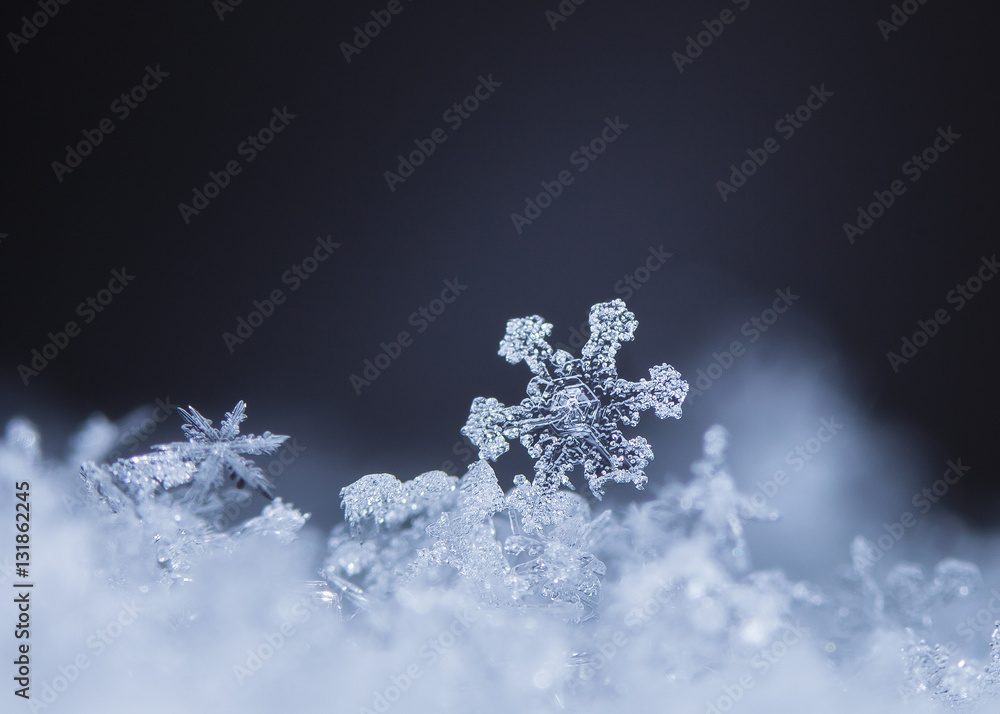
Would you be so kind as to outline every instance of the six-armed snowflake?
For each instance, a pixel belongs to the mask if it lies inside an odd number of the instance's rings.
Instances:
[[[514,365],[523,360],[534,374],[527,387],[527,397],[518,405],[506,406],[492,398],[475,398],[463,433],[480,448],[480,458],[495,460],[509,449],[508,439],[519,439],[535,462],[536,483],[551,491],[563,484],[573,488],[566,473],[581,463],[592,492],[600,499],[605,481],[630,482],[641,488],[647,480],[643,469],[654,456],[649,444],[641,435],[627,440],[617,425],[637,426],[641,411],[654,407],[658,418],[681,417],[681,406],[689,387],[672,366],[664,364],[650,368],[650,379],[632,383],[618,377],[615,359],[622,342],[631,341],[638,322],[621,299],[592,306],[589,319],[591,334],[578,359],[563,350],[554,350],[546,341],[553,327],[537,315],[510,320],[498,353]]]
[[[227,412],[223,421],[218,429],[212,426],[212,422],[191,406],[188,411],[177,409],[187,422],[182,428],[189,441],[158,445],[153,447],[173,455],[184,461],[198,464],[192,479],[195,485],[194,501],[202,500],[210,491],[217,489],[222,483],[227,472],[236,482],[237,487],[250,486],[269,499],[273,498],[271,492],[273,485],[269,482],[261,468],[240,454],[258,455],[274,453],[288,437],[265,432],[261,435],[240,435],[240,423],[246,419],[245,402],[239,401],[231,412]]]
[[[192,407],[178,410],[187,423],[181,426],[189,441],[152,446],[155,452],[116,461],[106,465],[85,462],[81,468],[84,479],[116,513],[123,507],[122,494],[128,494],[135,502],[144,502],[155,494],[187,486],[183,499],[196,504],[204,504],[221,490],[227,473],[239,489],[248,484],[270,500],[273,487],[261,468],[241,454],[257,455],[274,453],[288,437],[265,432],[259,436],[239,434],[240,425],[246,418],[244,401],[239,401],[231,412],[227,413],[219,428]]]

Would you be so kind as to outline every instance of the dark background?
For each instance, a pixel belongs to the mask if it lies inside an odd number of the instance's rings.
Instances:
[[[749,349],[678,421],[664,424],[648,414],[637,431],[651,439],[660,469],[682,474],[700,450],[700,432],[717,420],[731,426],[736,450],[752,461],[754,448],[727,419],[729,399],[761,369],[809,370],[841,391],[859,415],[906,430],[930,466],[911,477],[919,486],[941,476],[936,464],[959,455],[977,469],[945,503],[977,527],[994,525],[998,499],[995,406],[1000,395],[995,328],[1000,286],[990,283],[958,313],[944,297],[996,251],[996,160],[995,9],[982,3],[928,1],[886,40],[876,23],[892,14],[890,3],[751,3],[743,12],[730,0],[688,3],[586,1],[553,30],[545,14],[559,3],[409,3],[348,64],[341,48],[384,2],[278,4],[247,0],[219,17],[220,2],[149,5],[68,3],[16,52],[4,42],[0,238],[4,338],[0,355],[0,419],[23,413],[39,423],[54,456],[72,427],[96,411],[116,420],[157,398],[195,407],[217,422],[239,398],[249,403],[246,431],[294,434],[306,452],[277,480],[279,492],[326,524],[337,519],[337,489],[364,473],[384,471],[406,478],[443,465],[460,474],[470,457],[458,441],[473,396],[519,400],[530,373],[495,356],[507,319],[537,313],[554,323],[553,342],[568,343],[593,303],[625,296],[614,287],[660,245],[673,256],[627,302],[640,321],[636,340],[619,355],[620,374],[636,380],[653,364],[669,361],[691,380],[736,338]],[[359,396],[348,380],[389,341],[454,278],[469,287]],[[940,307],[952,318],[897,375],[885,357]],[[908,189],[852,246],[841,226],[898,178]],[[230,352],[221,337],[276,287],[289,296],[248,340]],[[724,203],[715,185],[770,136],[781,149]],[[576,179],[519,235],[509,216],[566,168]],[[244,170],[186,225],[177,207],[234,158]],[[26,386],[16,370],[72,319],[82,332]],[[383,174],[439,126],[449,138],[392,192]],[[915,184],[902,175],[901,164],[933,143],[940,126],[962,136]],[[752,346],[739,329],[787,287],[801,298]],[[342,245],[296,292],[280,282],[283,272],[310,255],[318,235]],[[58,180],[52,165],[106,116],[116,126],[79,166]],[[736,19],[680,73],[671,56],[728,7]],[[569,156],[616,117],[629,126],[585,172],[576,172]],[[123,267],[137,278],[88,325],[75,309]],[[236,147],[284,107],[296,117],[250,164]],[[123,121],[109,107],[157,64],[170,75]],[[774,122],[803,103],[815,84],[834,95],[787,141]],[[456,131],[441,116],[473,91],[481,74],[502,83]],[[17,34],[39,5],[18,0],[0,12],[0,29]],[[517,445],[502,462],[504,479],[531,466]],[[180,437],[173,415],[143,446]]]

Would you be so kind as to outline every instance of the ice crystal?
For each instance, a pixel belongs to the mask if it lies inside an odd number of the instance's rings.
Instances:
[[[480,459],[460,480],[437,471],[423,474],[405,483],[388,474],[366,475],[340,492],[348,524],[335,528],[329,541],[330,553],[322,573],[344,599],[363,609],[370,606],[372,596],[382,598],[413,585],[459,589],[492,606],[545,607],[566,620],[581,620],[593,614],[606,567],[590,552],[610,515],[592,521],[586,500],[575,494],[542,490],[521,476],[515,477],[515,487],[505,496],[489,463]]]
[[[451,501],[459,480],[441,471],[434,471],[419,475],[413,480],[403,483],[390,474],[369,474],[341,490],[342,502],[346,517],[354,532],[359,534],[364,524],[369,518],[376,531],[379,527],[397,527],[407,520],[421,513],[438,511]]]
[[[885,577],[884,584],[880,586],[873,574],[875,560],[872,556],[874,546],[868,539],[858,536],[851,545],[852,568],[842,574],[848,592],[842,607],[841,628],[845,636],[854,636],[859,631],[882,625],[887,625],[924,631],[931,628],[934,611],[958,598],[965,598],[973,594],[983,584],[979,568],[973,563],[950,558],[941,561],[935,566],[934,577],[928,582],[920,565],[903,561],[895,564]]]
[[[82,467],[83,477],[89,488],[116,513],[123,507],[123,495],[140,504],[166,492],[173,492],[180,487],[187,486],[182,498],[201,511],[220,510],[231,502],[247,500],[245,495],[222,491],[227,473],[238,489],[248,484],[270,500],[272,486],[262,469],[241,454],[257,455],[273,453],[288,437],[265,432],[260,436],[239,434],[239,424],[246,419],[244,402],[240,401],[227,415],[218,429],[193,407],[178,410],[187,422],[181,427],[190,441],[153,445],[154,452],[116,461],[105,466],[86,461]]]
[[[273,709],[265,691],[295,697],[294,709],[310,711],[328,700],[332,685],[345,708],[383,712],[398,695],[400,711],[646,711],[667,700],[683,711],[728,711],[745,696],[750,711],[800,711],[803,696],[813,696],[824,711],[994,711],[1000,691],[1000,626],[985,652],[934,643],[963,612],[961,602],[983,585],[977,566],[948,557],[933,567],[891,560],[862,537],[854,540],[839,588],[789,581],[779,570],[751,571],[744,530],[752,520],[771,520],[775,514],[740,493],[725,461],[726,431],[709,428],[691,480],[670,482],[623,514],[591,512],[591,499],[518,474],[505,495],[489,462],[475,462],[461,479],[433,471],[403,482],[388,474],[367,475],[341,492],[347,521],[334,528],[320,581],[308,573],[310,539],[286,549],[308,518],[277,497],[256,516],[237,524],[234,499],[251,497],[216,477],[206,499],[188,497],[204,458],[185,458],[170,448],[104,465],[84,465],[85,481],[108,507],[102,519],[80,507],[63,511],[54,495],[79,469],[42,458],[35,428],[19,420],[0,441],[0,484],[30,481],[33,513],[55,539],[35,566],[57,586],[34,606],[53,626],[37,630],[55,653],[70,662],[82,640],[64,635],[104,632],[118,607],[141,615],[141,625],[122,630],[120,642],[107,648],[108,665],[86,675],[100,680],[64,692],[73,711],[98,711],[124,671],[134,673],[143,691],[175,692],[163,685],[163,660],[181,667],[188,684],[213,671],[221,654],[234,664],[235,681],[212,677],[204,696],[223,690],[245,711]],[[109,424],[94,418],[67,452],[71,460],[107,449]],[[198,689],[191,699],[168,702],[173,709],[197,710]],[[0,565],[0,581],[18,577],[10,559]],[[0,488],[0,506],[10,508],[13,488]],[[81,549],[106,546],[110,559]],[[281,689],[292,671],[307,674]],[[410,686],[418,671],[428,685]],[[130,701],[121,711],[143,707]]]
[[[511,565],[508,582],[516,598],[526,603],[556,606],[567,620],[583,620],[595,615],[606,565],[592,553],[612,520],[609,510],[593,521],[589,506],[582,496],[564,491],[551,492],[537,487],[523,476],[515,476],[515,486],[506,497],[512,533],[504,542],[504,551]]]
[[[260,436],[239,434],[241,424],[246,418],[244,401],[239,401],[231,412],[227,413],[219,429],[213,427],[211,420],[205,418],[193,407],[178,410],[187,423],[182,428],[189,441],[173,443],[154,447],[173,455],[179,460],[198,466],[189,479],[193,482],[191,497],[196,501],[203,501],[209,494],[221,486],[227,473],[234,479],[238,488],[249,485],[269,499],[273,497],[271,491],[273,486],[259,467],[248,459],[243,458],[242,454],[257,455],[274,453],[288,437],[265,432]]]
[[[567,473],[581,464],[591,490],[600,499],[606,481],[630,482],[641,488],[646,482],[644,468],[654,455],[647,441],[641,435],[627,440],[618,425],[637,426],[641,412],[653,407],[658,418],[679,417],[688,386],[672,366],[664,364],[650,368],[650,379],[632,383],[618,377],[615,359],[622,343],[632,340],[638,322],[622,301],[618,299],[592,306],[589,319],[591,334],[578,359],[563,350],[554,350],[546,341],[553,327],[537,315],[510,320],[498,353],[513,364],[524,361],[535,376],[528,382],[527,396],[519,405],[505,406],[494,398],[476,397],[462,433],[480,448],[480,458],[495,460],[509,449],[508,439],[519,439],[535,462],[536,481],[540,487],[553,491],[561,485],[572,486]]]
[[[978,704],[996,698],[1000,692],[1000,622],[997,622],[991,638],[990,661],[982,666],[975,660],[959,658],[940,645],[930,645],[923,639],[917,639],[912,631],[908,631],[910,640],[904,651],[906,683],[900,692],[905,696],[920,696],[941,702],[954,709]]]
[[[88,492],[114,514],[143,538],[149,538],[156,550],[156,560],[166,573],[173,575],[187,571],[196,555],[215,548],[229,549],[232,545],[231,538],[253,534],[270,535],[285,543],[293,539],[308,517],[277,498],[258,516],[227,533],[226,529],[250,500],[250,495],[241,488],[248,484],[270,499],[271,486],[260,467],[242,456],[272,453],[289,437],[265,432],[260,436],[239,434],[239,424],[245,420],[245,402],[239,401],[217,429],[193,407],[178,410],[187,422],[182,428],[189,441],[152,446],[153,452],[102,464],[88,461],[81,464],[81,475]],[[77,442],[92,444],[86,449],[76,449],[80,453],[94,453],[100,440],[87,433],[95,431],[92,425]],[[227,473],[237,488],[224,489]]]
[[[310,514],[303,514],[295,508],[284,503],[279,496],[266,506],[259,515],[246,521],[234,534],[241,536],[256,534],[276,538],[279,542],[287,544],[296,538],[298,532],[305,524]]]

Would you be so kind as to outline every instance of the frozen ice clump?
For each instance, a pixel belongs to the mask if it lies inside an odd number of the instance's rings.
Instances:
[[[493,607],[555,607],[568,619],[585,619],[599,597],[600,581],[605,571],[603,563],[588,551],[602,523],[592,521],[586,500],[574,494],[539,489],[522,476],[515,477],[515,487],[505,496],[489,463],[482,461],[472,464],[460,480],[435,471],[403,483],[387,473],[366,476],[341,491],[348,524],[334,529],[329,542],[330,552],[322,573],[355,604],[370,603],[372,597],[383,598],[407,588],[456,588]]]
[[[1000,621],[992,635],[989,661],[984,664],[957,656],[940,645],[931,646],[922,639],[917,640],[913,633],[909,631],[910,641],[905,649],[906,682],[900,689],[904,697],[925,698],[933,702],[940,702],[952,709],[960,709],[996,700],[1000,693]]]
[[[394,528],[421,514],[434,514],[455,501],[458,479],[439,470],[422,474],[404,484],[390,474],[369,474],[341,490],[341,497],[346,519],[355,533],[360,533],[365,524],[369,523],[375,531],[381,528]]]
[[[193,407],[178,410],[186,422],[182,428],[189,441],[154,446],[152,453],[116,460],[108,465],[86,460],[81,467],[81,474],[87,491],[94,501],[101,503],[114,518],[117,532],[132,532],[131,550],[147,544],[154,548],[161,575],[169,579],[183,575],[199,555],[214,550],[234,547],[232,537],[268,533],[284,543],[293,539],[308,517],[278,499],[261,514],[239,527],[226,530],[249,504],[251,497],[243,487],[249,485],[270,500],[272,487],[261,468],[243,455],[271,454],[289,437],[265,432],[260,436],[239,434],[240,425],[246,418],[246,404],[240,400],[217,429]],[[77,453],[99,452],[104,431],[96,422],[77,441]]]

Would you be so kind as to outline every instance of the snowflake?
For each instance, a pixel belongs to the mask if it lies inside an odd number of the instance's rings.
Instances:
[[[218,429],[195,409],[189,406],[189,412],[179,408],[179,412],[188,423],[181,426],[189,441],[158,445],[153,447],[185,462],[198,465],[190,476],[192,490],[188,495],[196,502],[202,501],[213,491],[223,484],[226,472],[235,480],[238,489],[248,484],[269,499],[273,498],[271,491],[273,486],[266,477],[262,469],[241,454],[257,455],[274,453],[289,436],[275,435],[265,431],[260,437],[252,434],[239,436],[239,424],[246,419],[245,404],[241,399],[226,416]]]
[[[181,427],[190,441],[153,445],[154,452],[116,461],[110,464],[86,462],[82,465],[82,475],[89,489],[116,513],[125,508],[124,495],[139,505],[148,502],[157,495],[184,486],[189,486],[183,498],[198,507],[221,508],[235,500],[245,500],[249,496],[236,492],[218,493],[227,473],[236,483],[237,489],[249,484],[270,500],[272,485],[258,466],[240,454],[256,455],[274,452],[288,437],[265,432],[260,436],[239,434],[239,425],[245,418],[245,403],[241,401],[226,415],[219,429],[192,407],[178,410],[187,422]]]
[[[647,480],[643,469],[653,457],[652,449],[642,436],[627,440],[617,425],[637,426],[641,412],[653,407],[658,418],[678,417],[689,386],[672,366],[664,364],[650,368],[650,379],[632,383],[618,377],[615,359],[622,342],[631,341],[638,322],[621,299],[592,306],[589,319],[591,334],[578,359],[563,350],[554,350],[546,341],[553,327],[537,315],[510,320],[498,354],[514,364],[524,360],[534,375],[526,389],[528,396],[518,405],[506,406],[493,398],[475,398],[463,433],[480,448],[480,458],[494,460],[509,449],[508,439],[519,439],[535,462],[538,485],[552,491],[564,484],[572,488],[567,473],[580,463],[593,493],[600,499],[605,481],[630,482],[641,488]]]
[[[277,498],[261,514],[226,532],[231,520],[251,499],[251,494],[239,489],[248,484],[270,499],[271,485],[260,468],[241,454],[255,455],[274,452],[288,437],[265,432],[261,435],[239,435],[239,425],[245,418],[246,404],[240,400],[217,429],[193,407],[178,410],[187,423],[181,426],[189,441],[156,445],[153,452],[104,464],[87,461],[81,464],[81,476],[90,495],[114,514],[119,528],[132,528],[139,541],[155,546],[157,562],[168,578],[184,577],[198,557],[210,551],[232,552],[238,539],[263,534],[285,544],[294,539],[309,517]],[[237,489],[223,489],[226,474],[235,482]]]

